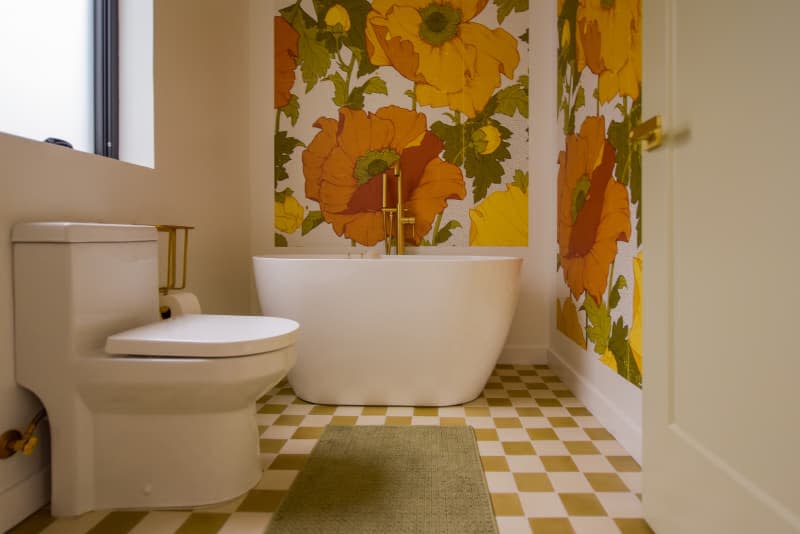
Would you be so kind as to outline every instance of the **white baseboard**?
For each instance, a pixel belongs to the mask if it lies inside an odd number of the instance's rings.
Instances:
[[[0,494],[0,532],[5,532],[47,504],[50,499],[50,468],[48,466],[16,484]]]
[[[551,368],[601,424],[609,431],[637,462],[642,463],[641,393],[639,389],[615,374],[602,369],[597,374],[605,378],[599,381],[595,375],[590,379],[570,365],[567,359],[549,349],[548,354],[548,362]],[[602,366],[598,361],[590,363]]]
[[[543,347],[512,345],[506,345],[503,349],[498,359],[497,363],[504,364],[547,364],[547,349]]]

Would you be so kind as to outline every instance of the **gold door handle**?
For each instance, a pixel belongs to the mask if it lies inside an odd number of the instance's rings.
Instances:
[[[661,145],[662,141],[662,121],[660,115],[655,115],[646,121],[638,125],[631,130],[629,134],[630,141],[642,141],[644,149],[649,151],[654,149]]]

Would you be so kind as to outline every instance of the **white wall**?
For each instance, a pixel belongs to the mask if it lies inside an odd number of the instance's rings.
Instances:
[[[155,88],[156,166],[154,170],[0,133],[0,338],[0,433],[11,428],[23,429],[40,407],[35,397],[14,384],[13,314],[10,228],[15,222],[58,219],[149,224],[160,223],[196,225],[191,238],[188,289],[197,293],[207,313],[247,313],[249,300],[248,120],[248,0],[173,0],[155,4]],[[0,461],[0,532],[5,530],[47,502],[49,496],[43,483],[46,479],[47,447],[40,448],[31,458],[20,455]]]

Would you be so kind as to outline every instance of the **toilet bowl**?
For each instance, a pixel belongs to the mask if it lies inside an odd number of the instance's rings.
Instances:
[[[158,319],[158,258],[157,235],[154,227],[79,223],[22,223],[13,227],[16,381],[37,395],[47,410],[51,432],[52,515],[71,516],[95,509],[196,507],[237,498],[260,481],[261,471],[255,401],[284,377],[296,361],[294,345],[299,325],[291,320],[272,317],[215,315],[185,315],[162,321]]]

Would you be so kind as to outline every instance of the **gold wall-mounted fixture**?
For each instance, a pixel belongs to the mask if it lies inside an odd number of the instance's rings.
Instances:
[[[0,459],[4,459],[12,456],[18,452],[22,452],[25,455],[31,455],[35,447],[38,443],[38,439],[34,434],[39,424],[46,416],[46,412],[43,408],[37,414],[29,425],[24,434],[21,433],[17,430],[9,430],[0,435]]]
[[[631,141],[641,141],[645,150],[649,151],[654,149],[661,145],[662,141],[662,119],[660,115],[656,115],[630,130],[629,137]]]
[[[186,285],[188,250],[188,240],[189,230],[194,229],[194,226],[166,225],[155,225],[156,228],[159,232],[168,233],[167,270],[166,285],[159,288],[160,293],[166,295],[171,290],[177,290],[184,289]],[[176,274],[177,268],[177,234],[179,230],[183,230],[183,247],[181,276],[180,281],[180,285],[177,284]]]
[[[388,207],[388,177],[385,170],[382,175],[382,205],[381,209],[383,216],[385,251],[387,255],[391,253],[391,242],[392,230],[395,229],[396,248],[396,254],[400,255],[404,254],[405,242],[405,225],[411,225],[413,232],[415,227],[415,217],[404,215],[407,210],[403,205],[402,175],[398,163],[393,169],[393,173],[396,178],[397,186],[397,202],[395,207]],[[395,213],[397,216],[397,223],[395,228],[394,219]]]

